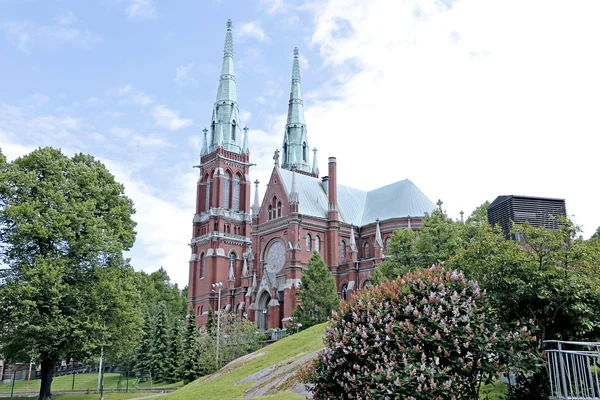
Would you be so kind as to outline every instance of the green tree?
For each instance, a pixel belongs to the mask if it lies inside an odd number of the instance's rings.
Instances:
[[[294,320],[299,323],[305,328],[324,322],[331,316],[331,312],[339,306],[340,298],[337,294],[335,283],[333,276],[325,264],[319,253],[313,252],[306,269],[302,274],[301,283],[301,287],[298,291],[298,304],[293,313]]]
[[[177,318],[171,321],[169,329],[168,343],[168,347],[165,359],[165,380],[169,383],[177,382],[180,378],[181,374],[182,360],[182,336],[183,334],[181,325],[183,321]]]
[[[155,328],[153,333],[151,349],[151,373],[154,381],[162,382],[167,381],[169,373],[169,366],[166,359],[169,347],[169,331],[166,306],[164,302],[159,303],[159,312],[155,321]]]
[[[142,374],[151,373],[152,369],[152,341],[154,329],[154,322],[149,313],[145,313],[144,322],[141,338],[136,349],[135,362],[134,370],[140,375]]]
[[[456,222],[449,218],[440,210],[436,209],[430,214],[426,213],[423,222],[423,229],[420,231],[416,247],[422,265],[433,265],[440,262],[444,262],[457,253],[463,246],[462,232],[463,226],[460,222]]]
[[[194,313],[189,316],[185,332],[183,343],[183,349],[182,378],[185,384],[193,381],[201,376],[200,357],[200,342],[199,328],[196,325]]]
[[[593,250],[590,243],[577,238],[579,228],[567,219],[562,219],[558,229],[554,230],[533,227],[528,224],[515,226],[513,230],[519,241],[505,239],[499,227],[483,226],[463,251],[448,263],[449,267],[462,269],[470,278],[478,280],[483,289],[487,290],[491,303],[497,311],[501,320],[505,322],[520,320],[524,321],[533,320],[539,328],[535,331],[541,347],[544,340],[598,340],[600,336],[600,278],[598,274],[600,263],[598,252]],[[513,398],[526,399],[544,399],[548,380],[542,368],[534,374],[518,376],[518,386],[511,389]]]
[[[386,253],[385,260],[377,266],[373,279],[374,284],[378,284],[384,281],[393,280],[409,271],[413,270],[418,264],[416,248],[416,244],[419,234],[411,229],[399,229],[394,232],[391,240],[389,248]]]
[[[54,365],[66,357],[83,359],[99,351],[100,346],[110,347],[118,338],[116,332],[125,335],[136,330],[140,316],[135,311],[135,304],[122,297],[129,290],[114,272],[120,272],[127,268],[121,253],[131,248],[135,239],[132,201],[124,195],[124,187],[118,183],[102,163],[88,155],[78,154],[70,158],[53,148],[42,148],[4,165],[0,172],[0,260],[6,267],[0,273],[0,333],[1,353],[10,361],[28,361],[33,358],[41,364],[41,377],[40,400],[50,399]],[[105,293],[102,288],[112,288]]]

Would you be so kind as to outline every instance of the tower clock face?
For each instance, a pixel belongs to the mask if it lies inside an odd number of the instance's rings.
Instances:
[[[266,263],[266,268],[268,272],[275,273],[279,272],[283,268],[285,261],[285,246],[282,241],[277,241],[272,243],[268,249],[267,255],[265,259]]]

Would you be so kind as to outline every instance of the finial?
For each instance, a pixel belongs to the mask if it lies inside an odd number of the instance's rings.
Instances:
[[[461,223],[464,223],[464,212],[462,209],[459,214],[461,215]]]
[[[227,21],[227,30],[231,31],[232,27],[232,21],[233,20],[229,19]]]
[[[279,167],[279,149],[276,149],[273,157],[275,166]]]
[[[243,140],[242,151],[247,153],[249,149],[248,148],[248,132],[249,128],[246,126],[243,128],[244,132],[244,136]]]
[[[299,52],[298,47],[295,47],[293,51],[294,55],[294,58],[298,58],[299,54]]]
[[[436,204],[438,207],[440,211],[442,211],[442,207],[443,201],[440,200],[442,199],[438,199],[438,202]]]

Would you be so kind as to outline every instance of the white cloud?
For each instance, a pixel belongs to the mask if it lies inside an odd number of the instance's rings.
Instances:
[[[262,28],[260,21],[253,21],[251,22],[242,23],[236,31],[236,35],[239,40],[242,41],[247,38],[252,38],[257,40],[260,42],[264,42],[269,40],[269,38]]]
[[[252,113],[249,111],[245,110],[241,110],[240,113],[240,119],[242,124],[246,124],[250,121],[252,117]]]
[[[134,19],[145,20],[149,20],[156,19],[158,14],[154,2],[151,0],[130,0],[126,9],[126,13],[129,18]]]
[[[179,86],[187,86],[192,85],[196,83],[196,81],[190,74],[195,66],[195,62],[188,63],[190,64],[183,65],[176,67],[176,75],[174,79],[175,84]]]
[[[65,44],[81,48],[88,48],[92,45],[102,41],[102,37],[98,34],[88,30],[84,30],[71,26],[76,20],[73,13],[57,17],[57,23],[50,25],[42,25],[29,21],[9,21],[4,24],[4,30],[6,35],[21,52],[28,54],[37,46],[41,45],[47,47],[59,46]]]
[[[260,0],[260,5],[264,7],[267,13],[272,15],[287,12],[289,7],[288,6],[284,1],[285,0]]]
[[[109,133],[114,136],[120,139],[125,139],[126,143],[131,146],[144,147],[148,148],[155,147],[163,148],[166,147],[172,147],[173,145],[163,138],[159,136],[155,135],[142,135],[137,133],[131,129],[114,126],[109,129]]]
[[[149,105],[153,103],[153,99],[143,91],[138,90],[134,88],[131,84],[128,84],[118,88],[117,87],[116,92],[118,96],[123,98],[120,103],[123,104],[131,104],[141,106],[145,106]],[[107,92],[114,93],[116,90],[112,89]]]
[[[593,1],[558,2],[469,0],[442,5],[438,0],[412,2],[322,0],[314,9],[315,29],[311,43],[318,48],[331,77],[314,101],[306,104],[306,117],[311,147],[317,146],[323,159],[329,155],[338,155],[338,180],[368,189],[408,177],[434,201],[441,197],[450,215],[456,217],[462,208],[468,213],[485,200],[492,200],[499,194],[523,194],[566,198],[568,209],[589,235],[600,223],[594,202],[600,195],[597,185],[590,185],[588,171],[598,170],[595,161],[600,120],[595,117],[600,106],[600,56],[594,50],[600,29],[594,16],[600,14],[600,3]],[[343,132],[343,136],[322,132]],[[354,149],[360,143],[360,154]]]
[[[193,123],[192,119],[183,119],[179,117],[179,113],[166,107],[162,105],[158,105],[153,108],[152,115],[155,120],[156,125],[168,130],[173,131],[188,127]]]
[[[60,25],[69,25],[73,24],[77,21],[77,17],[75,15],[72,11],[68,11],[70,12],[57,16],[55,20]]]

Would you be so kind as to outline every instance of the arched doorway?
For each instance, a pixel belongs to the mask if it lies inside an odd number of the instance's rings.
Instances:
[[[263,330],[267,330],[269,327],[269,314],[268,305],[271,300],[270,294],[265,290],[260,297],[258,302],[258,306],[256,311],[258,315],[256,319],[259,329]]]

